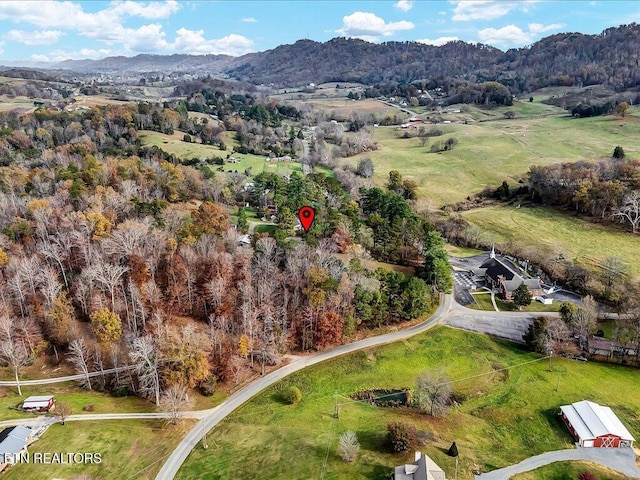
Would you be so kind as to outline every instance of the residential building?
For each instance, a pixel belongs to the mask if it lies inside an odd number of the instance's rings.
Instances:
[[[430,457],[418,451],[415,454],[415,460],[412,464],[407,464],[396,467],[391,477],[391,480],[446,480],[445,473]]]

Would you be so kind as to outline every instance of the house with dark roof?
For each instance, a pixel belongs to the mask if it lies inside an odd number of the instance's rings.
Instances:
[[[511,301],[515,291],[523,282],[533,297],[539,296],[543,296],[543,290],[539,279],[535,278],[525,278],[520,274],[508,263],[497,258],[492,248],[490,258],[479,267],[472,270],[476,281],[484,280],[487,286],[497,290],[500,296],[506,300]]]
[[[446,480],[445,473],[430,457],[418,451],[415,454],[415,461],[412,463],[403,465],[396,467],[391,477],[391,480]]]

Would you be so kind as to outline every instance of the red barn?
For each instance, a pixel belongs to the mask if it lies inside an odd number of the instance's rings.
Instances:
[[[31,396],[25,399],[22,405],[22,409],[29,412],[47,412],[55,408],[55,401],[54,396],[50,395],[45,396]]]
[[[590,401],[582,401],[569,405],[561,406],[560,415],[580,447],[613,448],[631,447],[635,439],[610,408]]]

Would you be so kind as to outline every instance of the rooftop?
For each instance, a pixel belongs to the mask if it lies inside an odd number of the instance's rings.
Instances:
[[[631,440],[635,441],[635,439],[610,408],[590,401],[584,400],[570,405],[560,406],[561,410],[569,421],[580,438],[594,438],[605,435],[610,434],[617,436],[625,440]]]

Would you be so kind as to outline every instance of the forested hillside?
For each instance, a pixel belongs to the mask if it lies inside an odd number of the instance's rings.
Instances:
[[[324,43],[302,40],[292,45],[284,45],[272,50],[239,58],[227,72],[237,78],[255,83],[271,83],[282,84],[337,81],[357,81],[368,84],[387,82],[404,83],[422,79],[434,80],[443,77],[474,82],[492,80],[501,82],[513,88],[514,93],[528,91],[551,85],[577,85],[604,84],[616,89],[629,88],[640,84],[640,27],[637,23],[608,29],[598,35],[588,35],[577,33],[563,33],[544,38],[527,48],[513,49],[506,52],[481,44],[473,45],[458,41],[438,47],[411,42],[390,42],[374,44],[354,39],[337,38]]]
[[[358,329],[385,325],[425,315],[436,301],[435,288],[450,289],[451,276],[440,236],[394,191],[398,178],[385,189],[362,190],[363,200],[358,204],[338,180],[321,173],[285,176],[260,174],[250,183],[248,175],[213,170],[208,160],[184,162],[156,147],[144,148],[139,141],[139,128],[169,133],[179,128],[215,145],[227,126],[233,126],[242,148],[247,148],[249,135],[269,139],[277,129],[287,142],[286,129],[272,125],[270,118],[239,120],[236,109],[249,107],[245,102],[232,102],[218,91],[220,125],[188,118],[184,103],[163,106],[145,104],[95,107],[83,112],[63,112],[40,108],[30,115],[0,114],[0,358],[18,373],[44,353],[71,360],[78,373],[134,363],[137,375],[105,376],[92,380],[92,388],[112,389],[119,394],[134,392],[157,402],[162,391],[172,385],[198,386],[210,394],[216,381],[238,382],[252,366],[261,372],[288,351],[322,349],[353,337]],[[236,205],[249,204],[265,214],[275,210],[276,232],[251,235],[250,246],[239,238],[248,227]],[[391,271],[367,269],[368,249],[379,258],[404,262],[425,260],[420,279]],[[312,230],[305,237],[295,236],[294,213],[303,205],[313,205],[318,213]],[[357,179],[349,176],[349,189],[358,189]],[[261,107],[279,122],[277,110]]]

